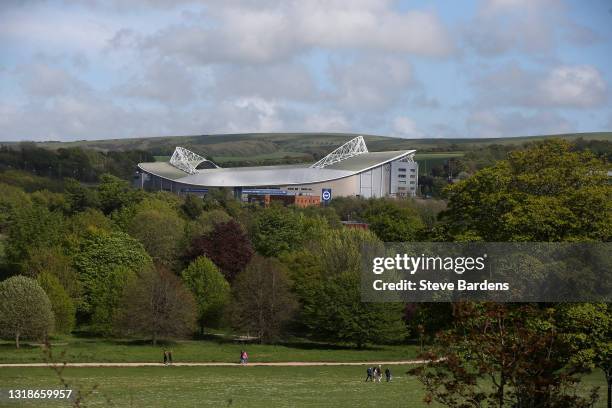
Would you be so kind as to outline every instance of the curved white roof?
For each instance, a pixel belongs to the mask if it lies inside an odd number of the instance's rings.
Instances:
[[[196,174],[187,174],[165,162],[142,163],[138,165],[141,170],[157,176],[185,184],[209,187],[256,187],[307,184],[329,181],[351,176],[381,165],[413,154],[416,150],[408,150],[404,151],[370,152],[360,154],[322,168],[313,168],[308,164],[250,167],[199,169]]]

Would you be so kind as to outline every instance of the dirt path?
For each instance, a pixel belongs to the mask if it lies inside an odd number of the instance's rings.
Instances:
[[[312,366],[363,366],[386,365],[407,365],[422,364],[428,362],[425,360],[406,360],[402,361],[372,361],[350,362],[249,362],[246,367],[259,366],[279,366],[283,367]],[[66,363],[65,367],[161,367],[165,365],[162,363],[143,362],[139,363],[109,363],[101,362],[99,363]],[[171,366],[186,367],[236,367],[241,365],[238,363],[214,362],[175,362]],[[50,364],[42,363],[10,363],[8,364],[0,364],[0,368],[9,368],[48,367]]]

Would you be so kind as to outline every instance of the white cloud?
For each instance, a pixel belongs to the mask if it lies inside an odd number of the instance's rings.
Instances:
[[[477,92],[477,105],[486,106],[544,107],[584,108],[600,106],[607,101],[607,84],[602,75],[595,67],[586,65],[562,65],[554,67],[546,71],[529,71],[514,62],[500,69],[491,73],[477,77],[473,82]]]
[[[115,88],[117,92],[128,97],[152,100],[168,106],[186,105],[198,102],[212,82],[211,73],[205,68],[194,68],[168,60],[155,60],[145,66],[142,72],[135,75],[123,84]]]
[[[596,68],[586,65],[578,66],[562,66],[554,68],[547,76],[540,85],[539,89],[543,103],[560,106],[589,107],[598,105],[606,100],[607,89],[607,85],[601,74]]]
[[[408,117],[404,116],[399,116],[393,119],[393,135],[405,138],[421,138],[425,137],[424,133],[418,129],[415,121]]]
[[[371,55],[366,58],[360,58],[347,63],[331,63],[331,78],[335,88],[331,95],[340,107],[349,111],[380,111],[388,108],[399,101],[405,94],[413,83],[412,69],[410,63],[400,57],[385,57],[378,55]]]
[[[163,29],[141,42],[144,48],[156,50],[162,55],[174,55],[193,63],[206,64],[224,62],[263,63],[289,59],[317,48],[375,50],[437,57],[450,55],[454,48],[453,41],[444,26],[434,13],[423,11],[397,12],[388,1],[341,2],[337,1],[295,1],[278,3],[274,7],[258,4],[232,2],[212,5],[196,20],[192,19]]]
[[[320,97],[318,86],[311,73],[303,64],[293,63],[277,63],[279,64],[253,65],[227,65],[213,68],[215,79],[215,86],[212,91],[217,98],[223,98],[239,96],[260,97],[270,99],[289,101],[312,101]]]
[[[78,94],[91,91],[89,85],[79,79],[65,69],[42,61],[38,62],[34,62],[29,65],[23,67],[17,74],[21,84],[27,94],[36,97],[41,97],[46,98],[70,94]]]
[[[485,0],[480,3],[480,7],[476,15],[468,23],[465,29],[465,37],[468,45],[481,54],[488,56],[497,55],[513,51],[517,51],[534,54],[540,54],[550,52],[557,42],[558,33],[565,25],[564,7],[560,0],[541,0],[537,1],[525,0]]]
[[[351,128],[348,119],[341,113],[331,111],[333,112],[323,112],[307,115],[303,123],[302,131],[317,132],[348,132]]]

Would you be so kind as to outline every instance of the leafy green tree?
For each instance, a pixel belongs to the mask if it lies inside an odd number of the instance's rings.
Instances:
[[[366,199],[358,197],[336,197],[330,203],[330,207],[334,209],[340,218],[340,219],[345,221],[356,220],[363,220],[362,216],[368,207],[369,201]]]
[[[62,287],[74,301],[78,302],[82,291],[77,273],[73,266],[73,260],[71,256],[67,255],[62,247],[57,246],[53,247],[44,247],[32,253],[25,263],[23,274],[32,278],[36,278],[45,273],[52,275],[56,278]]]
[[[51,303],[51,307],[55,318],[54,323],[55,332],[58,333],[68,334],[72,331],[75,325],[75,319],[76,309],[72,300],[65,290],[56,276],[48,272],[43,272],[36,277],[38,282],[48,296]]]
[[[109,214],[114,211],[118,210],[125,206],[138,202],[142,197],[142,192],[131,188],[128,182],[110,174],[105,174],[100,177],[100,183],[98,186],[97,191],[100,202],[101,209],[105,214]]]
[[[152,200],[145,200],[136,206],[137,208],[127,227],[129,234],[140,241],[155,262],[160,263],[168,267],[172,266],[178,257],[179,249],[183,243],[185,224],[182,218],[180,218],[176,211],[164,202],[151,202]]]
[[[88,208],[71,216],[67,221],[67,228],[69,233],[76,236],[75,240],[77,241],[90,230],[93,229],[101,230],[109,232],[116,228],[113,224],[110,218],[104,215],[100,210],[92,208]]]
[[[593,240],[609,241],[612,236],[612,185],[608,184],[607,168],[603,161],[586,152],[575,152],[567,141],[552,140],[536,144],[526,150],[511,152],[507,160],[499,161],[494,167],[483,169],[471,177],[449,187],[447,191],[449,199],[447,210],[441,214],[443,222],[439,238],[457,240],[518,241],[560,241]]]
[[[53,212],[65,213],[69,213],[69,203],[67,202],[64,194],[48,191],[50,190],[42,190],[36,191],[30,194],[30,197],[34,205],[45,207]]]
[[[291,292],[291,285],[284,265],[274,258],[265,258],[255,255],[245,270],[238,275],[232,290],[232,302],[229,308],[230,317],[234,327],[241,332],[253,333],[262,341],[270,341],[276,339],[280,335],[284,325],[291,319],[297,307],[297,303],[294,296]]]
[[[251,234],[254,247],[258,253],[264,256],[277,256],[285,252],[289,252],[298,248],[302,245],[303,239],[303,216],[297,212],[290,209],[278,206],[272,207],[258,211],[255,215]]]
[[[31,200],[28,194],[25,193],[21,188],[9,185],[4,183],[0,183],[0,231],[5,231],[9,224],[11,214],[18,208],[27,207],[31,206]]]
[[[53,330],[54,318],[51,303],[45,292],[35,280],[24,276],[14,276],[0,282],[0,336],[14,338],[16,348],[20,347],[20,338],[42,338]]]
[[[74,179],[69,178],[64,181],[66,199],[71,212],[74,213],[83,211],[89,208],[100,208],[100,201],[98,195],[98,190],[82,185],[80,182]]]
[[[22,271],[24,266],[24,261],[27,260],[31,253],[38,251],[42,248],[59,245],[63,238],[64,220],[61,214],[57,212],[52,212],[42,206],[36,205],[20,207],[13,212],[8,230],[8,238],[6,249],[6,258],[8,263],[16,267],[18,271]]]
[[[198,306],[198,320],[200,328],[202,334],[205,326],[212,327],[216,327],[219,325],[225,305],[228,303],[230,295],[230,288],[229,284],[213,262],[207,258],[202,256],[193,261],[189,265],[182,273],[183,280],[187,286],[193,293]]]
[[[368,208],[363,212],[363,218],[369,223],[369,227],[383,242],[406,242],[413,241],[417,238],[417,234],[424,228],[424,225],[415,209],[406,205],[406,201],[393,201],[386,199],[380,200],[369,200]]]
[[[366,303],[361,301],[361,254],[364,245],[379,245],[380,241],[369,231],[343,229],[330,231],[328,235],[311,250],[310,256],[318,260],[318,266],[303,264],[309,276],[296,278],[296,290],[302,303],[301,320],[306,327],[310,336],[321,340],[351,343],[361,348],[369,343],[382,343],[400,341],[406,334],[406,327],[403,321],[403,305],[388,303]]]
[[[607,406],[612,405],[612,310],[610,304],[600,303],[559,304],[558,311],[560,329],[563,337],[564,343],[568,344],[572,352],[572,363],[589,369],[596,368],[603,370],[607,383]]]
[[[188,218],[192,219],[196,219],[203,213],[204,209],[204,204],[202,199],[192,194],[188,194],[185,198],[185,200],[181,207],[182,210]]]
[[[216,224],[230,221],[232,219],[223,209],[215,209],[206,211],[201,214],[194,220],[187,223],[186,230],[186,235],[190,243],[196,237],[208,234],[213,230]]]
[[[161,267],[162,268],[151,268],[141,273],[138,278],[130,281],[127,285],[114,319],[116,330],[126,335],[150,335],[154,346],[160,338],[179,338],[184,337],[192,333],[195,326],[197,309],[193,296],[176,275]]]
[[[153,262],[140,242],[122,232],[109,232],[97,230],[90,230],[81,240],[79,249],[74,258],[74,262],[83,290],[82,301],[79,305],[79,309],[85,316],[90,318],[95,330],[104,334],[109,334],[112,328],[112,318],[125,285],[136,275],[149,268]]]

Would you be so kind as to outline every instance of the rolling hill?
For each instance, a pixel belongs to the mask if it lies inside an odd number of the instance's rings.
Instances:
[[[321,157],[344,142],[356,136],[356,134],[340,133],[251,133],[247,134],[226,134],[119,139],[66,142],[44,142],[36,143],[37,146],[52,149],[75,147],[105,151],[122,150],[145,150],[163,158],[173,152],[175,146],[182,146],[201,154],[212,157],[220,163],[247,159],[252,160],[273,160],[287,158],[301,160],[310,160],[317,157]],[[594,133],[583,133],[501,138],[405,139],[374,135],[363,135],[370,151],[416,149],[419,153],[438,152],[461,152],[492,144],[521,144],[553,137],[568,139],[603,140],[612,141],[612,132],[598,132]]]

